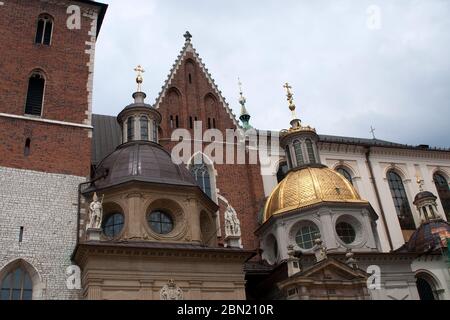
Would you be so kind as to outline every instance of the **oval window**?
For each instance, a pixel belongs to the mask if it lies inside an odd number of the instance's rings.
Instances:
[[[170,233],[173,229],[173,221],[170,215],[165,212],[159,210],[151,212],[148,216],[148,221],[149,225],[153,231],[159,234],[166,234]]]
[[[350,244],[354,242],[356,238],[356,232],[353,226],[350,224],[346,222],[341,222],[336,225],[336,230],[337,234],[342,241],[346,244]]]
[[[108,215],[103,224],[103,231],[106,236],[109,237],[113,238],[118,236],[122,230],[124,225],[124,218],[123,214],[119,213],[114,213],[109,215]]]

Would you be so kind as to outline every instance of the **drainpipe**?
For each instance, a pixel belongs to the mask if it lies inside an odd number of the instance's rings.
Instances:
[[[372,181],[376,196],[378,205],[379,206],[382,219],[384,226],[385,231],[387,235],[390,248],[390,252],[391,251],[393,250],[393,246],[391,237],[387,224],[384,211],[381,200],[378,188],[375,177],[374,178],[373,171],[371,161],[370,162],[371,147],[368,147],[365,154],[366,158],[366,162],[369,170],[370,176],[370,178]]]

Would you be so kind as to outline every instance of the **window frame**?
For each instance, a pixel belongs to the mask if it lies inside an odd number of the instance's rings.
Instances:
[[[386,177],[389,188],[394,206],[400,226],[402,230],[416,230],[416,227],[407,192],[402,177],[398,172],[393,169],[389,169],[386,174]],[[406,213],[406,215],[403,219],[401,215]],[[402,212],[402,210],[406,210],[406,212]],[[396,183],[396,185],[393,184]]]
[[[152,231],[160,236],[167,236],[171,234],[175,229],[175,220],[172,215],[169,211],[161,209],[154,209],[156,210],[151,210],[147,215],[147,223],[150,228]],[[152,216],[156,214],[159,214],[157,220],[152,220]],[[166,232],[165,230],[164,232],[164,226],[166,226],[168,225],[170,226],[170,230]],[[153,223],[157,223],[159,226],[159,230],[155,229]],[[163,221],[164,219],[162,218],[167,218],[165,219],[169,221]]]
[[[119,237],[122,233],[125,227],[125,215],[121,212],[117,211],[113,211],[113,212],[107,214],[104,218],[102,224],[102,232],[104,236],[110,239],[115,239]],[[106,226],[106,225],[110,219],[112,219],[116,216],[121,216],[122,220],[122,224],[114,223],[113,222],[112,226]],[[121,224],[121,228],[117,231],[112,234],[113,235],[107,234],[106,229],[112,227],[114,231],[116,226],[120,226]]]
[[[51,46],[52,44],[53,37],[55,25],[53,17],[47,13],[43,13],[38,16],[36,27],[36,30],[34,42],[35,45],[46,46]],[[45,43],[46,36],[46,32],[48,25],[48,23],[51,23],[51,29],[48,43]],[[38,42],[38,40],[39,24],[42,20],[43,22],[42,33]]]
[[[27,270],[22,265],[18,265],[7,273],[0,281],[0,301],[18,301],[33,300],[33,281],[31,276]],[[21,272],[20,277],[21,275],[19,288],[15,288],[15,276],[17,271]],[[16,299],[13,299],[13,294],[15,290],[20,290],[20,298]],[[9,291],[9,296],[7,299],[3,299],[4,291]],[[24,299],[24,295],[25,291],[29,292],[29,297]],[[6,287],[5,284],[9,279],[9,283],[10,281],[9,287]],[[26,282],[27,281],[30,287],[25,288]]]
[[[46,92],[47,78],[44,72],[40,70],[36,69],[31,72],[28,78],[27,89],[25,98],[24,115],[30,117],[35,117],[42,118],[44,112],[44,108],[45,96]],[[29,99],[30,89],[30,82],[32,78],[37,76],[40,77],[43,81],[42,91],[42,95],[39,115],[31,113],[27,113],[27,108]]]

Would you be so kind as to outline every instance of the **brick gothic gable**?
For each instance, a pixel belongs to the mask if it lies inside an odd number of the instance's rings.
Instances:
[[[203,129],[207,130],[209,121],[211,126],[221,130],[225,138],[225,129],[231,129],[240,128],[239,123],[235,117],[205,66],[188,39],[172,68],[160,94],[156,100],[155,106],[162,115],[161,130],[159,134],[161,144],[170,151],[177,142],[170,141],[172,131],[176,129],[176,120],[178,115],[178,127],[190,130],[190,122],[196,119],[203,122]],[[264,193],[261,172],[259,164],[244,164],[240,165],[226,164],[214,164],[214,178],[216,190],[213,197],[220,207],[219,213],[220,227],[218,234],[222,236],[219,241],[223,241],[224,231],[224,213],[226,209],[226,205],[218,196],[224,197],[235,209],[241,222],[242,234],[242,242],[245,249],[253,249],[259,246],[254,233],[257,228],[257,215],[264,203]]]
[[[176,119],[177,115],[179,128],[190,129],[190,121],[198,120],[203,122],[203,128],[208,129],[208,121],[212,127],[222,130],[240,127],[239,123],[229,107],[217,86],[190,41],[187,40],[172,68],[160,94],[156,100],[155,107],[159,110],[162,115],[163,120],[161,124],[162,133],[161,138],[169,138],[172,131],[171,124],[171,118],[173,122],[173,130],[176,126]]]

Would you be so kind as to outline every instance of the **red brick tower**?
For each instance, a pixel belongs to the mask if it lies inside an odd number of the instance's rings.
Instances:
[[[184,36],[186,40],[182,49],[156,102],[155,106],[162,115],[160,142],[171,150],[176,143],[171,140],[172,132],[178,128],[188,129],[192,134],[195,121],[202,121],[203,132],[208,129],[215,128],[221,131],[226,138],[226,129],[235,129],[240,128],[239,124],[198,54],[192,46],[190,33],[186,32]],[[242,241],[244,248],[253,249],[259,245],[253,233],[257,227],[257,215],[263,205],[264,199],[263,186],[259,164],[224,164],[210,163],[206,162],[208,179],[200,182],[206,193],[210,193],[211,198],[220,205],[220,211],[218,225],[220,240],[224,238],[224,212],[227,206],[227,202],[235,209],[241,222],[242,234]],[[198,176],[206,173],[200,167]],[[204,143],[205,146],[210,143]]]
[[[67,268],[72,264],[70,257],[77,240],[78,186],[89,178],[92,129],[91,123],[92,89],[96,40],[107,6],[93,1],[13,0],[2,0],[0,6],[0,110],[0,286],[4,288],[2,299],[75,299],[80,295],[77,287],[69,288],[66,281]],[[19,296],[10,280],[12,274],[20,275],[22,286]]]
[[[91,110],[93,69],[96,38],[107,6],[90,1],[63,1],[56,4],[50,1],[27,1],[11,0],[2,2],[0,9],[0,40],[2,44],[0,51],[0,138],[0,166],[56,173],[68,174],[85,177],[89,175],[91,147]]]

